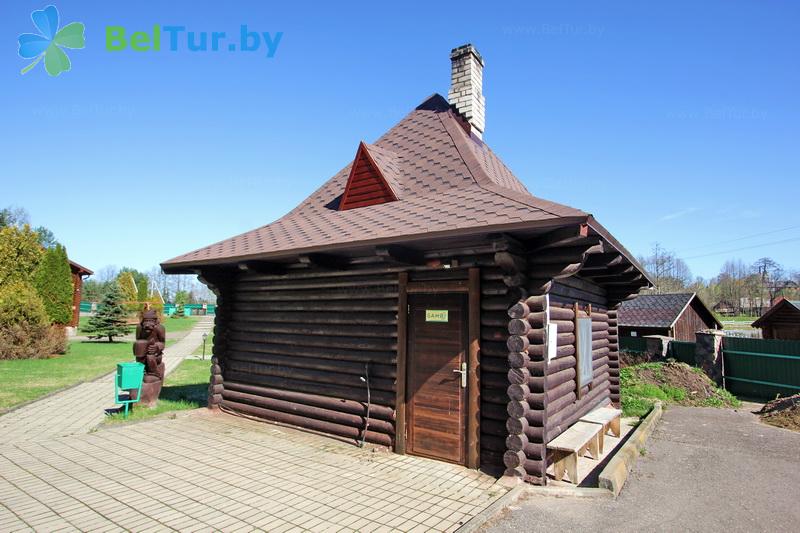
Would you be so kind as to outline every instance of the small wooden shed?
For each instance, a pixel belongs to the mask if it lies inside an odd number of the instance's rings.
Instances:
[[[752,327],[761,329],[762,333],[762,338],[767,339],[790,340],[800,340],[800,300],[789,300],[779,296],[778,301],[773,304],[761,317],[752,323]]]
[[[84,276],[89,276],[93,274],[93,271],[73,261],[69,260],[72,278],[73,288],[72,319],[69,326],[76,327],[79,325],[80,310],[80,306],[82,290],[82,284]]]
[[[695,342],[697,331],[723,328],[721,323],[695,293],[675,293],[671,294],[644,294],[621,304],[618,314],[619,333],[621,337],[640,337],[648,335],[659,335],[671,337],[680,341]]]
[[[273,223],[162,263],[166,273],[197,273],[218,297],[209,406],[351,439],[366,439],[394,450],[545,483],[548,463],[547,443],[596,406],[619,401],[616,306],[650,282],[631,254],[588,213],[533,196],[483,141],[483,97],[478,84],[483,61],[471,45],[453,50],[453,84],[449,101],[433,94],[374,143],[360,143],[351,162],[289,213]]]

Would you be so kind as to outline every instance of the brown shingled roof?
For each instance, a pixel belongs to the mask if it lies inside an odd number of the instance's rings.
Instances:
[[[626,327],[646,327],[667,328],[672,327],[693,299],[697,299],[702,307],[721,330],[722,326],[695,293],[672,293],[670,294],[644,294],[628,301],[622,302],[618,311],[618,325]]]
[[[590,221],[591,217],[583,211],[534,197],[489,148],[481,140],[470,134],[460,118],[440,95],[433,95],[374,143],[366,146],[397,194],[398,200],[376,205],[340,211],[337,206],[345,187],[352,163],[341,170],[290,212],[273,223],[171,259],[162,265],[171,270],[207,264],[216,264],[250,258],[276,258],[323,248],[348,247],[455,234],[574,223]]]

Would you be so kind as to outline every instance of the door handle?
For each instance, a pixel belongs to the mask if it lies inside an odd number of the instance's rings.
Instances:
[[[455,373],[459,373],[461,376],[461,386],[462,388],[466,388],[467,384],[467,363],[463,362],[460,369],[453,369],[454,374]]]

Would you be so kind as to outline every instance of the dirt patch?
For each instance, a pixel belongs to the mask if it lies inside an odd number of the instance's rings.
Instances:
[[[622,368],[620,372],[620,386],[622,410],[626,416],[644,416],[656,400],[669,404],[704,407],[737,407],[741,403],[727,391],[719,388],[701,371],[684,363],[671,362],[661,363],[650,362]]]
[[[684,405],[694,405],[705,404],[708,399],[716,397],[719,388],[704,374],[683,363],[665,363],[660,365],[642,368],[638,373],[639,379],[646,383],[676,388],[685,392],[685,398],[673,398],[675,402]]]
[[[786,398],[778,398],[767,403],[758,413],[763,422],[770,425],[800,432],[800,393]]]

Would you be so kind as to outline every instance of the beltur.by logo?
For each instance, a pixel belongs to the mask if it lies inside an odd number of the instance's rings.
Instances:
[[[71,63],[63,48],[76,49],[81,49],[85,47],[84,26],[81,22],[69,23],[59,30],[59,14],[57,8],[51,4],[43,9],[33,11],[31,17],[34,24],[41,34],[25,33],[18,36],[18,54],[22,57],[28,59],[36,58],[33,62],[21,70],[22,75],[33,69],[43,58],[46,72],[51,76],[56,76],[71,69]]]
[[[236,39],[229,38],[227,32],[213,31],[187,31],[186,26],[163,26],[155,24],[151,32],[143,31],[128,32],[124,26],[106,26],[105,31],[105,45],[107,51],[116,52],[128,49],[137,52],[159,52],[163,49],[174,52],[184,49],[193,52],[209,52],[228,51],[255,52],[262,49],[268,59],[274,57],[283,36],[283,32],[262,32],[250,31],[247,25],[241,25]],[[162,49],[162,41],[166,47]]]

